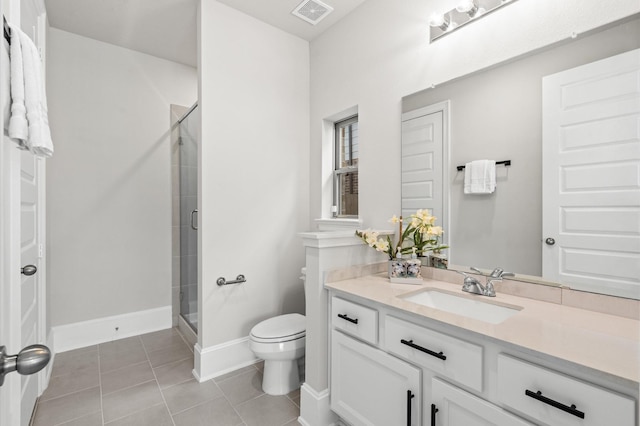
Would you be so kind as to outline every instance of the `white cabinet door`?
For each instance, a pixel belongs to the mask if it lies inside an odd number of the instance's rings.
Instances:
[[[421,426],[421,370],[368,345],[360,342],[333,329],[331,343],[331,409],[352,426],[368,425],[387,426],[406,425]]]
[[[432,404],[429,409],[431,420],[424,423],[433,426],[533,426],[532,424],[492,404],[434,377],[432,381]]]
[[[606,286],[608,293],[623,297],[640,298],[640,127],[640,49],[631,51],[543,78],[543,276],[547,279],[569,284],[574,288],[590,291],[599,291]]]

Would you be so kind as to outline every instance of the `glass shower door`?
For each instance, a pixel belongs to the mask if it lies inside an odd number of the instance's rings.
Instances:
[[[198,150],[197,133],[199,122],[199,113],[196,105],[180,122],[180,160],[179,165],[180,197],[180,314],[196,332],[198,328],[197,269],[198,214],[197,207],[197,177],[198,167],[197,154]]]

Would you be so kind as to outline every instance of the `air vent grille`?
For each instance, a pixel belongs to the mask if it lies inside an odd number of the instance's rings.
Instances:
[[[318,0],[305,0],[296,7],[292,12],[292,14],[313,25],[315,25],[327,16],[333,9],[332,7]]]

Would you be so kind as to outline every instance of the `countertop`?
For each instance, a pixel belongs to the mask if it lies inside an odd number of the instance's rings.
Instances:
[[[484,297],[462,292],[461,285],[424,278],[423,284],[415,285],[390,283],[385,273],[352,279],[324,283],[326,288],[360,297],[390,307],[466,330],[589,368],[636,383],[640,382],[640,321],[511,295],[498,293],[495,298],[487,298],[486,302],[523,307],[519,312],[498,324],[492,324],[417,304],[398,297],[428,288],[444,290],[465,297],[475,298]]]

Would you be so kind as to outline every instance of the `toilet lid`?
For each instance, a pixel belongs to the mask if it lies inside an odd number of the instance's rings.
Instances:
[[[281,339],[292,340],[304,336],[306,328],[306,320],[305,316],[298,314],[285,314],[262,321],[252,328],[250,335],[260,339],[264,339],[283,340]]]

